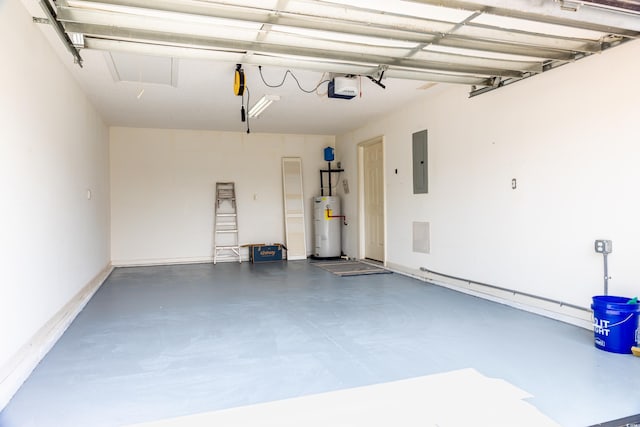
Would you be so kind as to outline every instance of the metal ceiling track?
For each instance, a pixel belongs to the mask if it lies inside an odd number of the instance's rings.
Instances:
[[[547,57],[546,51],[563,51],[567,52],[584,51],[595,52],[599,50],[599,43],[589,40],[575,39],[494,27],[467,22],[464,26],[462,33],[456,34],[450,30],[459,22],[426,19],[407,15],[384,12],[352,6],[341,5],[320,1],[316,2],[337,10],[332,13],[310,15],[300,12],[263,8],[238,6],[212,1],[206,3],[190,1],[162,0],[154,1],[152,9],[176,14],[218,18],[233,21],[275,25],[312,30],[325,31],[415,43],[432,43],[435,39],[452,36],[457,39],[456,47],[473,49],[478,39],[504,45],[504,49],[495,46],[494,52],[525,55],[536,57]],[[86,0],[87,4],[118,6],[139,9],[141,16],[150,8],[149,2],[144,0],[108,0],[96,1]],[[627,30],[601,26],[590,25],[589,29],[613,34],[628,33]],[[348,19],[344,9],[355,10],[366,14],[367,22]],[[70,12],[62,20],[76,20],[72,13],[82,10],[75,7],[67,8]],[[383,16],[385,20],[393,18],[398,21],[390,24],[376,20],[376,16]],[[60,1],[59,14],[66,2]],[[512,50],[511,46],[518,46],[518,52]],[[471,14],[480,9],[468,9]],[[466,46],[463,41],[472,45]],[[542,50],[539,55],[536,50]]]
[[[322,72],[346,74],[375,75],[379,72],[379,67],[357,63],[311,60],[300,59],[257,53],[247,57],[244,52],[218,51],[190,47],[161,45],[152,43],[133,42],[124,40],[103,39],[89,36],[85,38],[86,48],[107,51],[116,51],[156,56],[166,56],[210,60],[257,65],[304,69]],[[385,72],[385,77],[422,81],[483,86],[490,85],[492,80],[483,76],[461,75],[445,73],[430,72],[398,68],[388,68]]]
[[[61,24],[58,20],[55,11],[48,0],[40,0],[39,4],[49,20],[46,21],[53,26],[54,30],[74,58],[74,62],[82,68],[83,60],[77,48],[76,48]],[[43,23],[45,21],[37,21]]]
[[[350,62],[368,64],[396,66],[409,69],[431,72],[436,71],[489,76],[512,77],[523,77],[527,70],[496,68],[470,64],[455,64],[451,62],[397,58],[380,55],[362,54],[355,52],[344,52],[302,47],[278,45],[266,43],[223,39],[200,36],[184,35],[159,31],[120,28],[112,26],[87,24],[65,23],[66,31],[82,33],[87,36],[113,38],[118,40],[139,41],[150,43],[154,42],[176,46],[192,47],[216,50],[253,51],[268,54],[291,55],[295,57],[311,57],[340,62]]]
[[[477,88],[477,85],[472,85],[472,89],[469,93],[469,98],[474,97],[512,84],[534,76],[535,74],[532,73],[519,78],[501,79],[494,79],[493,84],[489,85],[485,87]],[[558,63],[550,62],[543,67],[543,72],[546,72],[568,64],[567,62],[560,62]],[[605,49],[617,46],[618,45],[630,41],[630,39],[624,39],[620,41],[609,45]],[[591,56],[586,54],[581,57],[576,59],[576,60]]]
[[[526,20],[529,21],[595,31],[626,37],[639,38],[640,26],[637,17],[629,16],[621,16],[620,12],[611,9],[601,8],[597,9],[583,8],[570,14],[562,13],[561,5],[562,1],[558,0],[543,2],[535,2],[535,7],[530,6],[533,2],[525,0],[511,0],[507,1],[493,0],[481,2],[477,2],[454,0],[406,0],[410,2],[459,9],[469,11],[480,11],[488,14]],[[590,1],[585,3],[597,4],[606,2]],[[501,6],[508,3],[509,7]],[[625,26],[620,26],[621,22]]]
[[[450,82],[475,85],[470,95],[475,96],[566,64],[617,45],[624,41],[639,38],[640,23],[637,16],[587,5],[574,12],[561,11],[562,0],[532,4],[530,0],[485,0],[481,2],[458,0],[407,0],[412,3],[454,11],[465,18],[457,20],[379,10],[364,6],[345,5],[336,0],[292,0],[281,2],[273,8],[266,6],[248,6],[239,1],[159,0],[152,2],[144,0],[58,0],[54,21],[63,28],[63,33],[80,33],[85,35],[86,48],[151,52],[160,55],[185,55],[189,57],[233,58],[233,62],[255,62],[261,65],[280,64],[314,70],[334,72],[341,70],[377,70],[381,65],[389,68],[385,76],[441,82]],[[573,33],[561,31],[531,30],[522,22],[573,29]],[[510,24],[498,25],[483,24],[485,15],[506,18]]]
[[[638,15],[640,15],[640,1],[636,0],[587,0],[583,2],[588,5],[594,5],[598,7],[608,8]]]

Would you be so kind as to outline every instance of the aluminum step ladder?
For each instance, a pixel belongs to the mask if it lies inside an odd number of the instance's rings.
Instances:
[[[241,264],[241,259],[238,235],[237,206],[236,200],[235,185],[233,182],[216,182],[216,189],[215,212],[213,261],[215,265],[218,261],[237,261]]]

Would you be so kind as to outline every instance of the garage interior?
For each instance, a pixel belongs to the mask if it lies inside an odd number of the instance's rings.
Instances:
[[[522,399],[551,425],[622,425],[640,422],[639,359],[594,348],[591,296],[603,294],[603,279],[610,295],[638,297],[636,258],[640,243],[637,135],[640,1],[307,1],[167,1],[149,3],[136,0],[7,0],[0,3],[0,31],[3,36],[1,159],[3,206],[0,317],[0,426],[162,424],[162,419],[203,414],[210,418],[187,421],[225,424],[264,410],[263,404],[390,386],[468,369],[524,391]],[[340,255],[382,266],[393,274],[339,277],[314,265],[314,198],[328,191],[339,198]],[[235,183],[240,261],[214,263],[215,183]],[[288,260],[251,264],[247,244],[286,244]],[[287,210],[286,160],[298,161],[301,211]],[[447,425],[429,412],[394,412],[396,402],[366,408],[390,407],[403,425]],[[498,416],[478,393],[459,405],[475,403],[472,420]],[[300,424],[306,412],[284,409],[272,425]],[[596,239],[614,242],[603,276],[603,256],[593,250]],[[262,97],[270,104],[256,116],[254,106]],[[396,394],[398,402],[410,402],[415,393]],[[473,374],[463,371],[463,384],[473,384]]]

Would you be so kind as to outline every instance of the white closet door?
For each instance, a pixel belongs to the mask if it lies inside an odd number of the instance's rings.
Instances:
[[[304,206],[303,188],[302,179],[302,166],[300,158],[282,158],[283,189],[286,243],[288,260],[294,260],[307,259],[306,248]]]

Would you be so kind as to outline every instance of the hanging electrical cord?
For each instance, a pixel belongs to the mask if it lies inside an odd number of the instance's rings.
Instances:
[[[245,86],[245,89],[247,93],[247,104],[246,102],[247,109],[248,111],[250,100],[250,93],[249,88]],[[249,121],[250,117],[247,113],[246,115],[247,133],[248,134],[250,134],[250,126]],[[243,98],[244,100],[244,95]],[[244,110],[244,105],[243,108]]]
[[[260,76],[263,82],[267,87],[274,88],[278,88],[283,86],[287,77],[287,75],[291,75],[294,80],[301,91],[308,93],[312,93],[316,92],[319,87],[323,84],[328,82],[331,80],[323,80],[316,85],[313,89],[309,90],[303,88],[300,83],[298,79],[291,70],[287,69],[283,77],[281,82],[278,84],[271,84],[267,83],[263,75],[261,66],[258,66]]]
[[[319,90],[319,89],[324,81],[327,81],[325,77],[327,74],[325,71],[320,78],[318,85],[316,87],[316,95],[320,97],[324,97],[328,95],[328,86],[326,90],[327,91],[321,92]]]
[[[244,122],[246,121],[246,114],[244,97],[244,93],[242,94],[241,103],[241,121]]]

